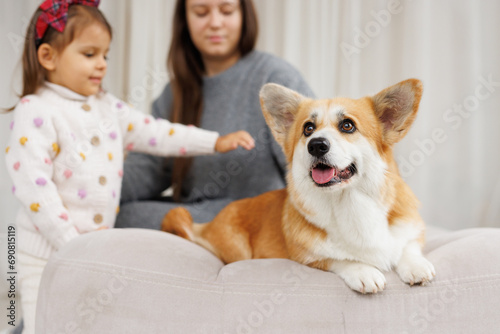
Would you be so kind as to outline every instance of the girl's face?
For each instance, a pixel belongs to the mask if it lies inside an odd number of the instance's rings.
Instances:
[[[222,61],[236,56],[239,58],[238,44],[240,39],[242,26],[242,15],[239,0],[187,0],[186,5],[187,21],[191,39],[196,47],[200,52],[205,61]]]
[[[111,39],[109,32],[100,24],[95,23],[87,27],[78,34],[69,45],[67,45],[61,53],[56,53],[54,61],[54,68],[48,71],[48,81],[68,88],[77,93],[84,96],[88,96],[96,94],[99,90],[107,69],[107,56]]]

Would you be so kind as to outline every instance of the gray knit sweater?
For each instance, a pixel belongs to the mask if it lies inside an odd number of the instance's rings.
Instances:
[[[312,98],[313,93],[298,71],[285,61],[266,53],[254,51],[241,59],[233,66],[219,75],[203,78],[203,114],[200,128],[216,131],[222,135],[239,130],[247,130],[256,141],[255,149],[248,151],[240,148],[229,153],[207,156],[196,157],[183,185],[182,205],[188,208],[196,221],[202,222],[211,220],[215,214],[231,201],[242,198],[255,196],[267,191],[285,187],[286,162],[282,152],[272,136],[262,114],[259,99],[259,90],[264,84],[272,82],[283,85]],[[117,227],[143,227],[158,228],[164,213],[179,204],[158,200],[160,193],[170,186],[172,161],[141,154],[131,154],[125,162],[122,196],[122,205],[117,223]],[[153,117],[169,118],[172,105],[172,91],[169,83],[153,105]]]

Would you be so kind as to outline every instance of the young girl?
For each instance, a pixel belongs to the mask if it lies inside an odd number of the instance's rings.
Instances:
[[[35,312],[38,288],[43,269],[50,255],[80,234],[113,227],[118,208],[123,171],[124,149],[164,156],[190,156],[230,151],[240,146],[251,150],[255,143],[248,133],[241,131],[222,136],[217,133],[153,118],[133,109],[112,95],[102,91],[101,83],[106,73],[106,57],[112,35],[110,26],[97,7],[99,0],[46,0],[35,13],[28,28],[23,57],[23,95],[15,110],[14,120],[10,126],[11,133],[6,153],[7,167],[14,185],[12,190],[22,205],[17,217],[21,301],[24,315],[24,333],[34,333]]]

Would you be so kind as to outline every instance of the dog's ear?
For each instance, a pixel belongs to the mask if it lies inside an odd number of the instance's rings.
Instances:
[[[415,79],[408,79],[383,90],[371,98],[374,104],[375,112],[383,125],[383,130],[384,140],[387,144],[391,145],[399,141],[405,136],[416,117],[423,90],[422,81]]]
[[[305,97],[294,91],[278,84],[269,83],[263,86],[260,91],[260,101],[264,117],[274,136],[277,142],[283,147],[289,128],[293,123],[300,104]]]

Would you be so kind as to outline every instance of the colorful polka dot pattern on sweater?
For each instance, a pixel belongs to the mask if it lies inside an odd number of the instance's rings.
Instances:
[[[12,192],[23,203],[17,222],[23,242],[19,248],[35,256],[46,258],[54,251],[79,234],[105,228],[113,227],[116,215],[119,211],[119,198],[123,173],[123,149],[164,156],[173,156],[203,154],[213,154],[218,133],[212,132],[155,119],[131,108],[111,95],[104,93],[98,96],[83,97],[60,86],[49,84],[36,94],[22,99],[14,111],[14,120],[10,125],[10,139],[5,151],[8,170],[13,181]]]

